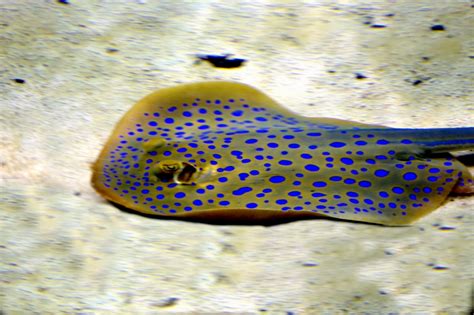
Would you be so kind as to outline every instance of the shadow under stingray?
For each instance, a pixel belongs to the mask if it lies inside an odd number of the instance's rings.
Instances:
[[[359,221],[345,220],[312,213],[298,212],[294,212],[290,213],[285,211],[284,215],[273,215],[270,217],[260,218],[238,215],[225,217],[221,215],[217,216],[200,217],[178,216],[162,216],[142,213],[113,202],[107,201],[108,203],[113,205],[120,210],[124,212],[156,220],[173,221],[181,221],[190,222],[213,225],[226,226],[232,225],[235,226],[261,226],[268,227],[300,221],[313,220],[323,220],[354,223],[363,225],[367,225],[385,227],[394,227],[392,226],[386,226],[379,224]],[[224,210],[230,214],[233,210]]]

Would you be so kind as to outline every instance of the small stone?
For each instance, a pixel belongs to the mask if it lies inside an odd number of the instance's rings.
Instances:
[[[153,306],[160,307],[168,307],[176,305],[179,300],[180,299],[175,297],[172,297],[164,299],[161,301],[153,304]]]
[[[16,78],[12,80],[15,81],[13,82],[20,84],[24,84],[26,81],[24,79]]]
[[[355,78],[358,79],[365,79],[368,77],[360,73],[355,73]]]
[[[438,228],[440,229],[439,230],[447,231],[450,230],[455,230],[456,228],[457,227],[449,226],[442,226]]]
[[[449,267],[441,265],[437,265],[433,266],[433,269],[436,270],[445,270],[449,269]]]
[[[445,31],[445,27],[443,25],[439,24],[431,26],[431,30],[434,31]]]
[[[387,26],[383,24],[373,24],[372,23],[371,28],[386,28]]]

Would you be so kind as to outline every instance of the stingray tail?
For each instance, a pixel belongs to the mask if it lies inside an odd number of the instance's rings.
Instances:
[[[440,152],[458,151],[465,150],[474,149],[474,127],[469,127],[465,128],[453,128],[433,129],[429,129],[423,130],[423,133],[426,133],[427,139],[420,139],[419,144],[428,150],[435,153]]]
[[[429,152],[437,153],[458,151],[474,149],[474,127],[467,127],[463,128],[446,128],[424,129],[406,129],[407,135],[415,143],[419,145]]]
[[[474,127],[465,127],[461,128],[444,128],[422,129],[378,129],[379,134],[385,134],[389,137],[403,138],[420,147],[427,152],[436,153],[470,150],[474,149]]]

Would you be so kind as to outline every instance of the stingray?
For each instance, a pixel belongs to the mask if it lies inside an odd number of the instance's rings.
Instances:
[[[279,218],[327,217],[387,225],[408,225],[439,207],[451,192],[470,194],[474,192],[472,177],[466,166],[453,157],[450,152],[474,148],[474,127],[433,129],[401,129],[328,118],[303,117],[280,105],[263,93],[247,85],[231,82],[202,82],[161,89],[145,97],[131,108],[118,123],[93,167],[92,186],[105,198],[126,208],[146,214],[178,218],[221,220],[229,222],[261,220]]]

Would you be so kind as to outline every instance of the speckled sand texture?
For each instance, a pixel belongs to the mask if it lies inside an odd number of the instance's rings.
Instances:
[[[184,313],[227,312],[256,314],[421,313],[467,313],[470,308],[474,261],[473,238],[474,197],[457,197],[411,227],[397,228],[324,220],[303,221],[269,227],[255,226],[222,226],[152,219],[121,211],[98,196],[90,186],[90,167],[118,119],[139,99],[156,89],[181,83],[215,79],[232,80],[253,85],[293,110],[306,115],[342,118],[399,127],[450,127],[473,126],[474,9],[470,1],[310,1],[306,3],[285,1],[71,1],[0,0],[0,311],[6,314],[49,313]],[[217,69],[205,62],[195,65],[195,53],[228,53],[248,59],[243,68]]]

